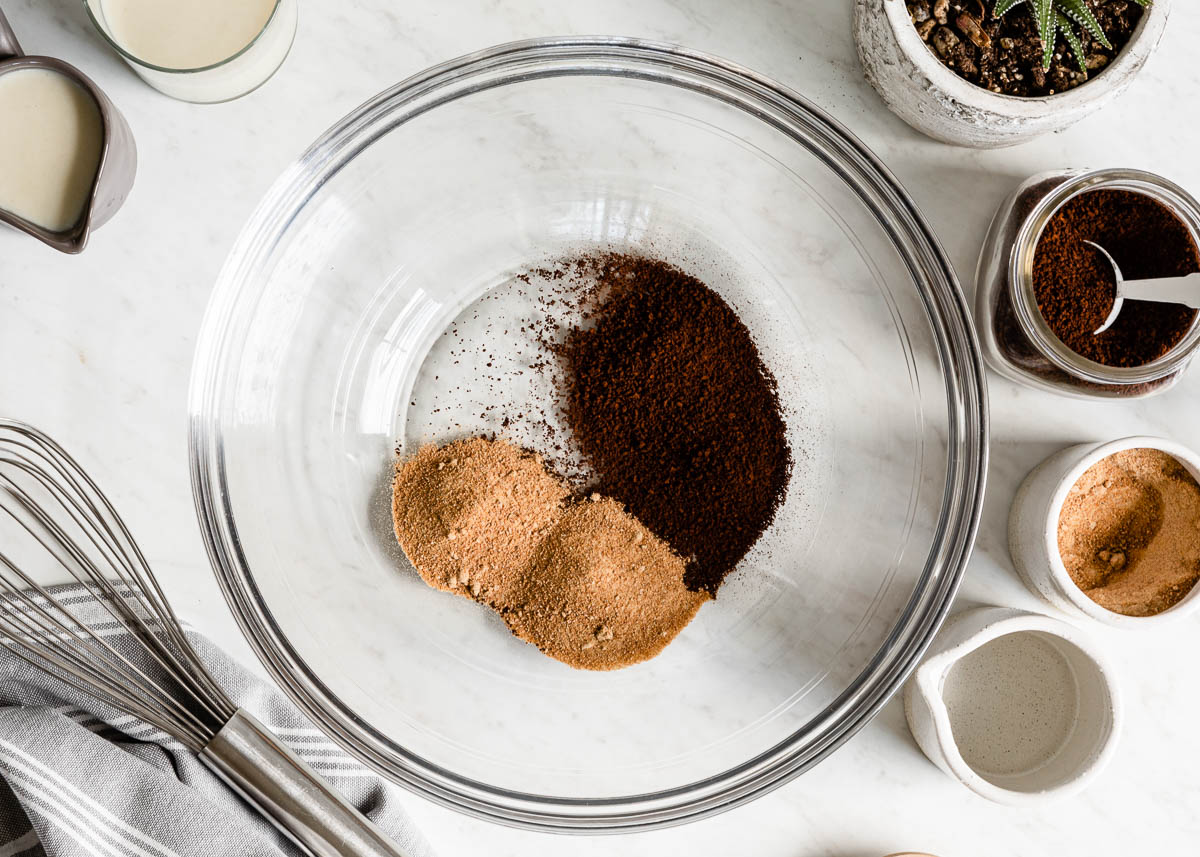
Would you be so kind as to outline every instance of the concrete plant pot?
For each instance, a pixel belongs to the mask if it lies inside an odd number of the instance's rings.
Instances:
[[[1136,76],[1161,40],[1170,10],[1170,0],[1155,0],[1144,12],[1130,40],[1107,67],[1090,80],[1065,92],[1046,97],[1028,98],[998,94],[970,83],[948,69],[916,32],[904,0],[855,0],[855,39],[866,76],[891,110],[913,127],[931,137],[952,144],[977,148],[995,148],[1017,144],[1050,132],[1061,131],[1116,98]]]

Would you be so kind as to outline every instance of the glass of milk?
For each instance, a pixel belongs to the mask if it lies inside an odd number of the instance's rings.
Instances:
[[[94,26],[145,82],[171,97],[192,102],[209,103],[225,101],[245,95],[265,82],[283,63],[295,37],[299,0],[84,0]]]

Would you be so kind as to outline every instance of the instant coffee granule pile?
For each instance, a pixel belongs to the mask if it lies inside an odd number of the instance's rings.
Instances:
[[[431,586],[474,599],[498,612],[515,635],[571,667],[594,670],[618,669],[654,657],[689,623],[708,596],[690,591],[683,585],[684,563],[672,550],[614,501],[596,494],[582,500],[545,469],[540,458],[501,440],[474,438],[438,447],[429,444],[411,458],[397,464],[393,485],[393,521],[398,542],[420,575]]]
[[[1127,300],[1114,324],[1099,336],[1092,333],[1105,322],[1116,298],[1116,286],[1112,268],[1100,252],[1083,242],[1088,239],[1107,249],[1127,280],[1181,276],[1200,271],[1200,252],[1188,227],[1166,206],[1143,194],[1122,190],[1097,190],[1086,192],[1066,203],[1048,222],[1034,252],[1033,285],[1037,305],[1048,326],[1067,347],[1086,358],[1113,367],[1134,367],[1144,365],[1165,355],[1186,336],[1196,318],[1196,310],[1180,305]]]
[[[1128,616],[1150,616],[1164,611],[1184,598],[1200,579],[1200,484],[1178,460],[1159,450],[1144,448],[1115,453],[1089,468],[1071,488],[1059,515],[1058,548],[1065,567],[1075,584],[1100,606]]]
[[[663,261],[610,253],[587,259],[573,267],[589,284],[587,321],[569,332],[561,348],[566,421],[597,477],[596,490],[617,500],[688,562],[684,580],[689,589],[716,594],[718,587],[769,526],[785,496],[793,462],[775,383],[745,325],[721,296],[694,277]]]

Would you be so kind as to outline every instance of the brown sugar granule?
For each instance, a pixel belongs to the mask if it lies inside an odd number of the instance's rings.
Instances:
[[[1059,515],[1058,542],[1060,556],[1073,581],[1097,604],[1115,612],[1132,616],[1152,616],[1169,608],[1186,596],[1200,578],[1200,484],[1179,461],[1161,450],[1143,448],[1117,452],[1089,468],[1070,490]]]
[[[569,332],[560,352],[565,364],[565,416],[575,439],[598,476],[597,491],[618,501],[688,561],[685,582],[690,589],[714,594],[724,579],[770,525],[787,491],[792,459],[775,383],[748,331],[736,313],[712,288],[666,262],[612,253],[593,260],[595,304],[585,322]]]
[[[584,501],[571,506],[534,552],[533,567],[512,590],[514,608],[503,613],[505,620],[516,635],[572,667],[595,670],[617,669],[656,656],[691,620],[709,595],[690,591],[683,585],[684,562],[613,500],[596,496],[596,502]]]
[[[441,446],[427,445],[396,468],[393,484],[393,520],[398,543],[428,585],[490,603],[504,603],[504,588],[512,583],[511,569],[526,567],[540,538],[557,523],[572,492],[546,470],[539,458],[510,444],[473,438]]]
[[[1089,190],[1066,203],[1048,222],[1034,252],[1033,285],[1037,305],[1048,326],[1067,347],[1086,358],[1113,367],[1138,367],[1164,356],[1185,337],[1196,319],[1197,311],[1182,305],[1127,300],[1112,327],[1099,335],[1092,334],[1107,318],[1116,297],[1116,284],[1110,263],[1094,248],[1082,242],[1090,240],[1107,249],[1117,263],[1124,277],[1129,280],[1181,276],[1200,271],[1200,252],[1188,227],[1168,207],[1143,194],[1121,190]]]
[[[609,671],[654,657],[685,627],[708,596],[690,591],[683,585],[684,561],[613,500],[594,494],[585,500],[575,496],[564,483],[546,471],[541,458],[501,440],[474,438],[441,446],[426,445],[416,455],[397,464],[393,484],[393,521],[398,542],[422,578],[431,586],[478,601],[499,612],[514,633],[557,660],[577,668]]]

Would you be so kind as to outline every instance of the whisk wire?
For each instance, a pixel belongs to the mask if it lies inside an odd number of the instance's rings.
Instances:
[[[4,575],[0,575],[0,588],[6,597],[8,609],[0,613],[0,627],[16,634],[16,642],[37,650],[44,657],[75,675],[89,675],[111,695],[115,692],[128,694],[145,707],[158,706],[164,719],[192,733],[204,730],[205,724],[175,699],[172,694],[103,639],[94,627],[85,628],[45,589],[13,562],[7,555],[0,553],[0,560],[8,574],[19,580],[19,586]],[[53,548],[1,503],[1,508],[61,563]],[[97,599],[111,615],[107,602],[115,598],[124,601],[117,591],[97,592]],[[24,494],[6,484],[4,491],[24,503]],[[128,681],[131,674],[138,682]],[[70,572],[72,567],[62,564]]]
[[[40,652],[12,644],[6,640],[0,640],[0,645],[20,660],[37,669],[45,671],[47,662],[55,668],[54,677],[75,690],[133,716],[168,734],[179,736],[179,740],[194,751],[204,744],[185,729],[179,729],[172,723],[158,717],[154,710],[131,700],[94,682],[91,678],[83,678],[85,674],[64,663],[51,652]]]
[[[91,588],[97,596],[97,602],[113,620],[141,642],[146,651],[167,675],[178,675],[185,669],[172,648],[161,643],[160,635],[174,631],[174,627],[153,613],[147,618],[138,615],[130,606],[129,593],[135,591],[133,583],[124,576],[119,568],[113,566],[114,573],[127,592],[122,592],[108,578],[86,563],[85,553],[39,509],[33,508],[29,512],[40,518],[46,527],[80,565],[68,564],[55,554],[54,549],[31,532],[75,579]],[[112,652],[120,661],[136,672],[139,678],[158,688],[157,683],[118,653]],[[188,720],[192,714],[177,703],[172,693],[162,690],[164,704],[180,710]],[[223,723],[220,711],[215,709],[203,696],[197,700],[213,719]],[[84,575],[77,573],[77,568],[83,568]],[[39,590],[44,597],[49,597],[45,590]],[[109,651],[113,651],[110,646],[104,645]],[[73,513],[63,505],[68,514]]]
[[[149,570],[141,551],[108,501],[92,481],[65,452],[48,438],[44,438],[74,469],[74,474],[60,462],[27,444],[16,444],[52,467],[72,487],[74,496],[28,466],[23,468],[41,482],[107,561],[113,575],[131,591],[145,593],[140,605],[157,621],[158,630],[183,652],[191,654],[191,647],[180,630],[178,621]],[[102,602],[105,610],[134,634],[143,635],[142,620],[129,609],[126,598],[114,598]],[[111,587],[108,578],[86,561],[82,551],[72,550],[73,556],[88,576],[88,581],[81,580],[72,567],[63,566],[78,580],[106,591]],[[229,716],[220,704],[221,692],[204,671],[204,700],[218,718]],[[177,673],[185,670],[172,649],[158,645],[157,637],[150,635],[147,644],[169,662]],[[78,499],[90,502],[92,510],[105,509],[125,540],[120,540],[104,515],[89,516]],[[44,527],[57,529],[50,517],[41,513]],[[90,497],[76,478],[76,474],[91,488]],[[115,615],[113,606],[122,616]]]
[[[110,558],[114,574],[128,587],[143,594],[142,605],[158,622],[159,629],[182,651],[190,653],[192,649],[181,631],[181,625],[151,572],[141,550],[128,531],[123,521],[92,479],[52,439],[43,436],[43,441],[74,468],[74,474],[59,462],[39,451],[25,446],[55,468],[74,488],[76,496],[86,498],[95,509],[107,512],[107,517],[98,514],[96,522],[91,521],[72,497],[71,501],[112,551]],[[195,675],[211,707],[225,720],[232,712],[232,707],[222,705],[224,695],[205,670]],[[174,657],[174,653],[167,649],[164,653],[178,670],[184,668]],[[107,584],[102,575],[97,583],[103,587]],[[78,481],[82,480],[90,491],[90,495]],[[135,628],[139,622],[133,617]],[[126,604],[122,598],[117,604]]]
[[[170,734],[177,735],[189,746],[202,747],[204,743],[203,735],[194,724],[179,719],[172,711],[163,710],[157,693],[131,684],[128,678],[122,678],[111,665],[82,657],[68,645],[61,645],[63,636],[45,624],[46,620],[16,619],[6,616],[0,623],[5,636],[0,637],[0,645],[30,665],[44,669],[46,661],[57,668],[56,678],[120,710],[133,715]],[[13,614],[21,612],[11,600],[16,590],[5,580],[2,587],[7,598],[6,613]]]
[[[83,623],[8,553],[0,553],[0,634],[0,644],[29,664],[50,670],[58,679],[172,735],[198,751],[224,726],[237,710],[201,664],[127,527],[95,483],[59,445],[36,429],[14,421],[0,420],[0,508],[39,549],[95,596],[95,602],[161,670],[166,679],[154,679],[104,639],[95,622]]]
[[[186,678],[184,682],[215,719],[217,728],[229,719],[235,709],[208,673],[200,664],[175,615],[143,555],[121,518],[89,475],[52,439],[42,435],[38,438],[58,457],[24,446],[55,469],[74,488],[74,495],[65,494],[78,513],[76,521],[84,520],[112,552],[108,556],[113,573],[127,587],[141,596],[136,603],[156,621],[159,635],[146,635],[142,627],[142,619],[131,610],[129,599],[118,597],[104,604],[111,614],[110,603],[123,612],[128,630],[143,637],[155,659],[172,674]],[[106,576],[85,565],[94,584],[102,589],[108,589],[110,584]],[[160,643],[160,635],[166,637],[169,645]],[[89,505],[86,510],[80,505],[81,500]]]
[[[140,714],[150,714],[148,720],[168,732],[199,736],[198,743],[202,747],[207,725],[173,698],[168,690],[131,664],[128,659],[102,641],[98,645],[95,641],[72,630],[62,631],[64,622],[37,604],[32,614],[14,608],[12,600],[16,596],[29,607],[29,603],[6,579],[2,588],[9,601],[7,615],[0,623],[11,636],[3,641],[11,651],[15,645],[36,652],[76,679],[88,678],[95,689],[103,690],[102,698],[122,711],[136,705]],[[130,672],[123,674],[122,666]]]
[[[4,566],[20,585],[5,577],[0,582],[9,603],[1,625],[13,634],[11,642],[37,653],[76,678],[85,677],[105,692],[101,695],[109,702],[127,699],[128,705],[117,704],[123,710],[135,704],[141,713],[155,712],[158,720],[178,731],[202,735],[207,724],[174,698],[170,690],[151,678],[95,633],[96,628],[85,628],[43,588],[14,564],[8,556],[4,556]],[[48,605],[39,604],[33,593]],[[110,598],[112,592],[97,597]]]

